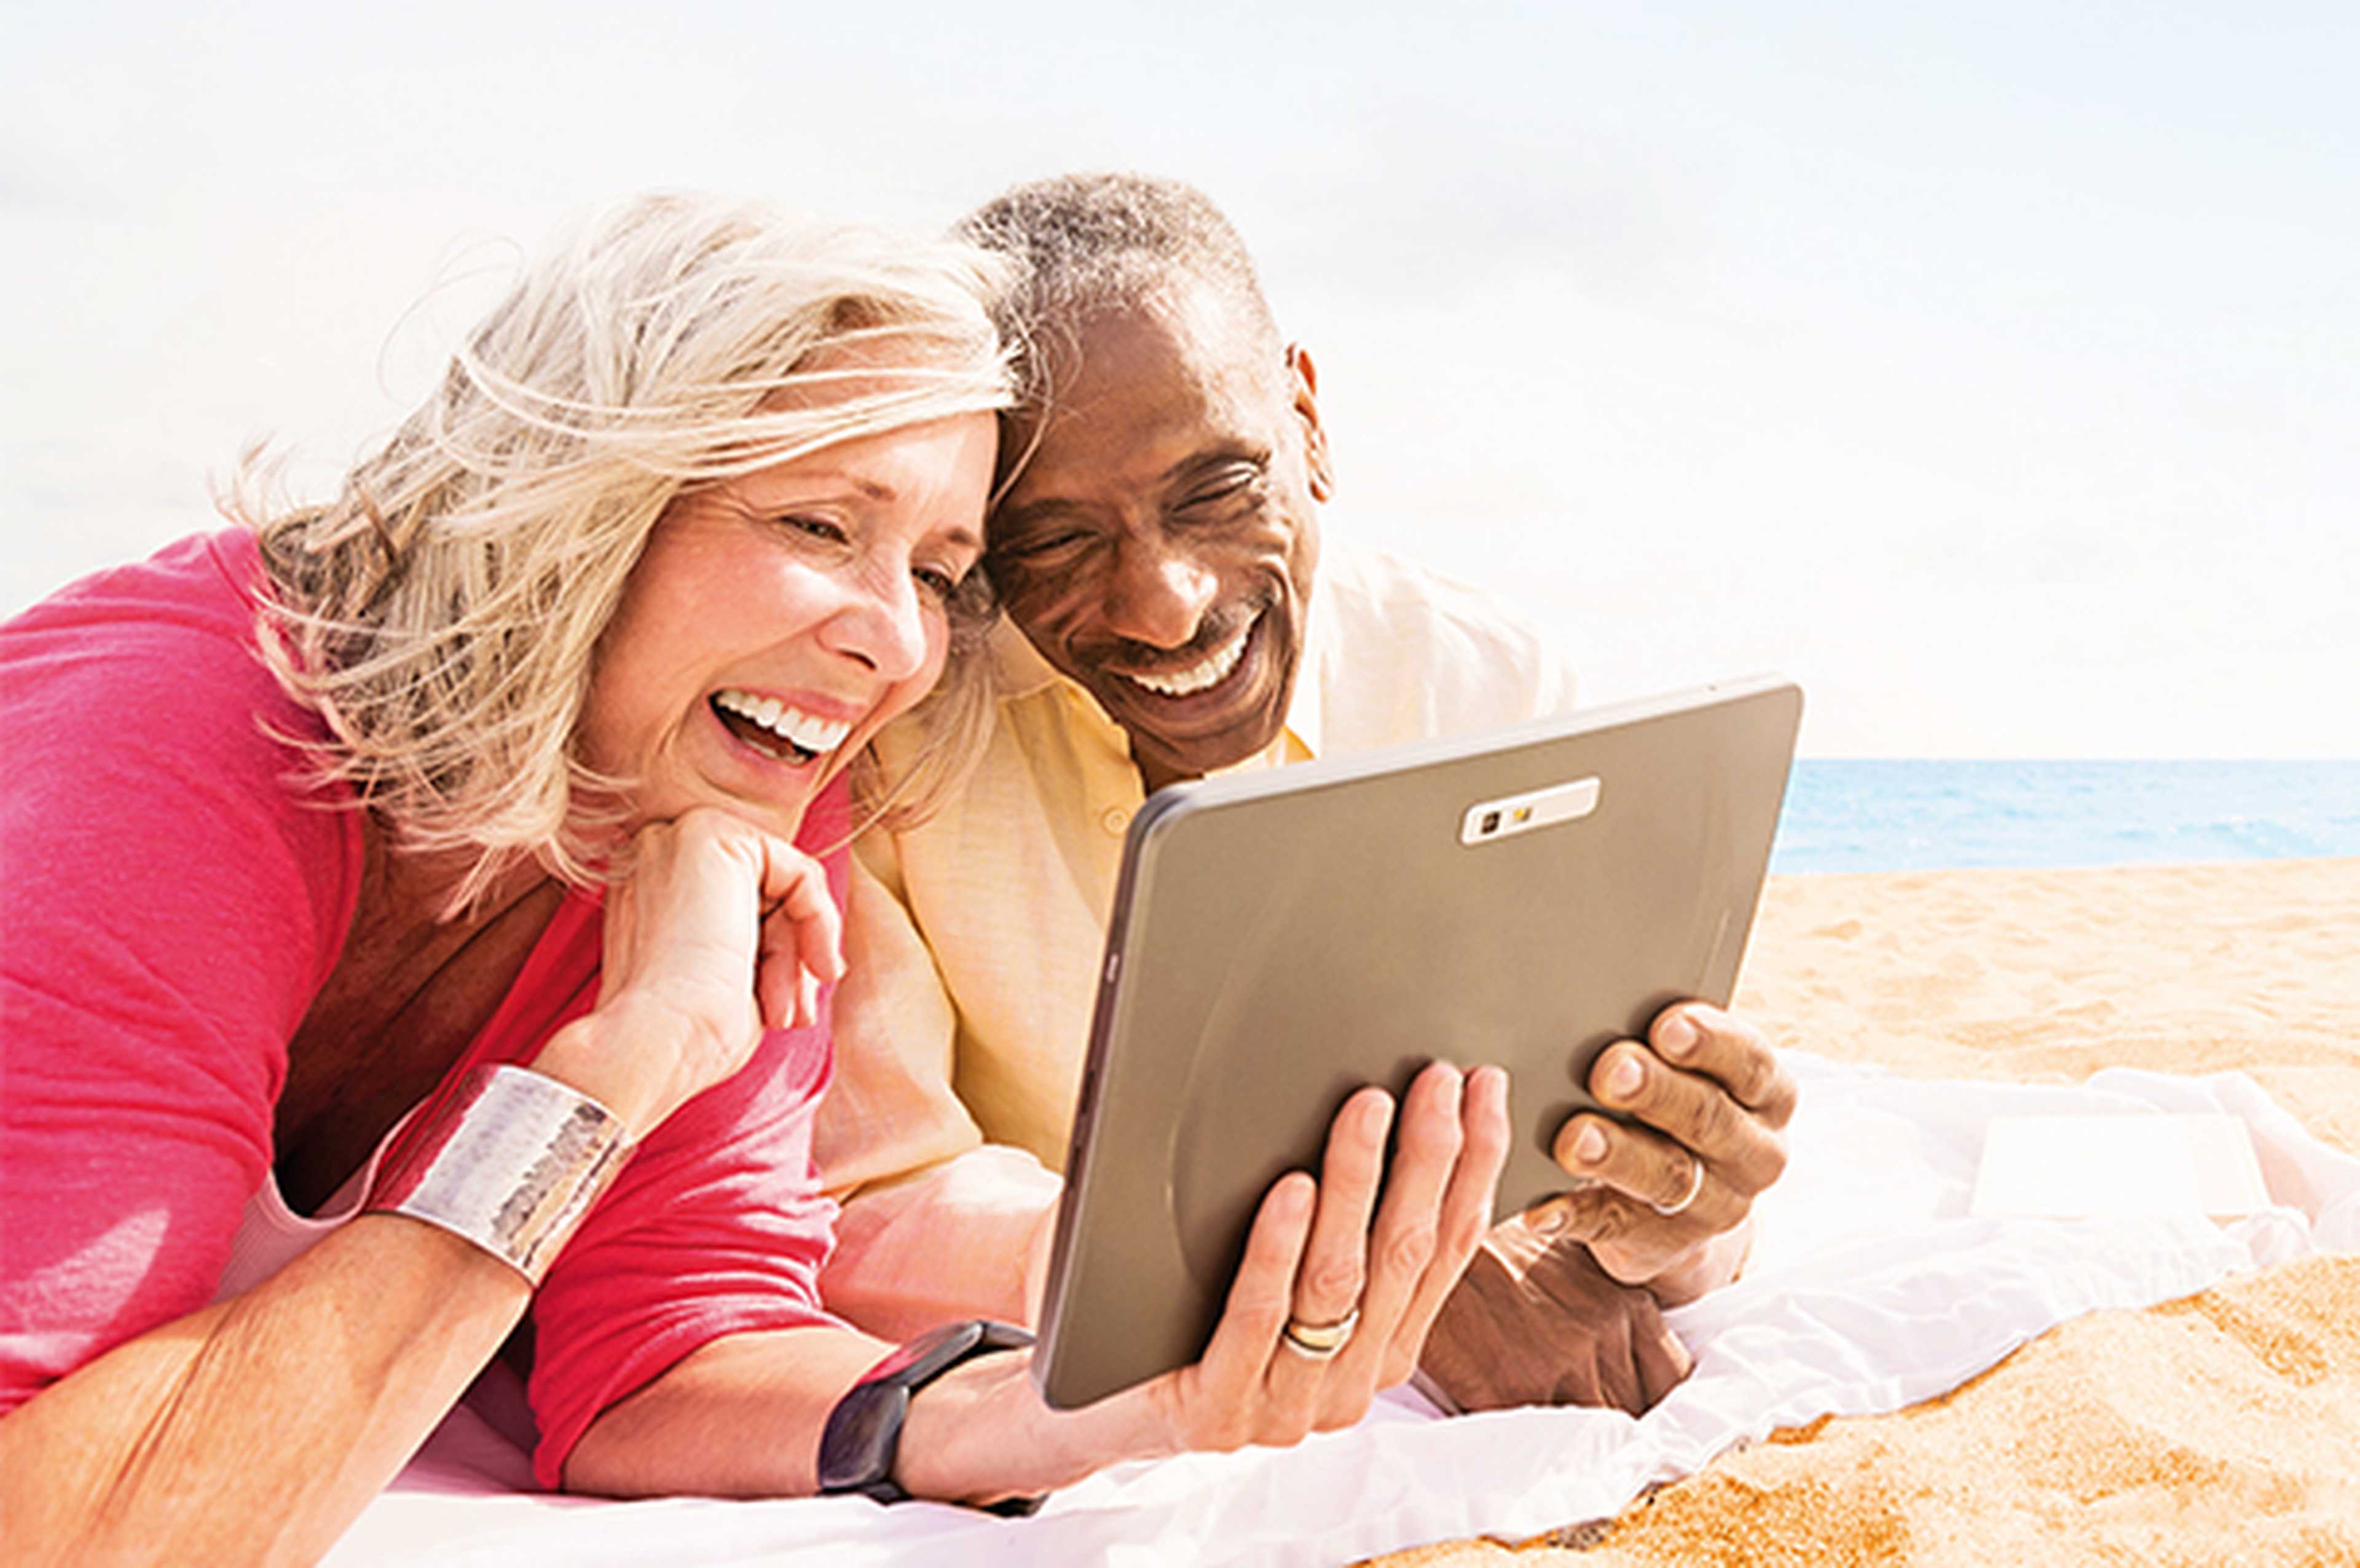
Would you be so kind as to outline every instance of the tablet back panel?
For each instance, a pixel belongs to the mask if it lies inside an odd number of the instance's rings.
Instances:
[[[1261,1196],[1288,1169],[1317,1170],[1328,1119],[1353,1090],[1371,1081],[1399,1091],[1432,1060],[1509,1067],[1513,1143],[1499,1193],[1503,1215],[1568,1185],[1549,1149],[1597,1052],[1614,1039],[1640,1035],[1661,1006],[1685,996],[1728,1001],[1762,883],[1801,708],[1793,685],[1760,681],[1555,719],[1477,739],[1428,744],[1180,786],[1151,799],[1130,829],[1072,1145],[1034,1376],[1052,1405],[1069,1409],[1197,1358],[1211,1333]],[[1518,801],[1563,819],[1513,832]],[[1479,833],[1493,802],[1501,832]]]

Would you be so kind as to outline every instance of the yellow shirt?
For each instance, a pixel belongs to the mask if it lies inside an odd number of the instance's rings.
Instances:
[[[818,1116],[815,1156],[831,1191],[852,1192],[827,1283],[831,1300],[858,1320],[894,1334],[943,1314],[1021,1311],[1018,1258],[1054,1199],[1088,1038],[1105,931],[1127,828],[1143,796],[1124,733],[1081,687],[1057,674],[1011,626],[1000,627],[990,650],[999,697],[996,731],[967,784],[942,811],[907,833],[872,831],[858,841],[845,947],[848,972],[834,1000],[836,1077]],[[1245,768],[1512,724],[1571,706],[1572,679],[1535,636],[1475,593],[1391,557],[1326,542],[1309,604],[1304,657],[1283,735]],[[907,755],[908,733],[889,730],[878,744],[889,775]],[[981,1300],[960,1275],[988,1275]]]

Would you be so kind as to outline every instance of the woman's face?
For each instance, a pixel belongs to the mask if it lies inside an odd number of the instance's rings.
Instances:
[[[632,822],[672,819],[696,804],[719,805],[777,834],[792,837],[808,803],[883,724],[923,697],[943,671],[951,593],[978,563],[997,433],[991,415],[976,413],[854,441],[730,480],[682,493],[657,523],[599,646],[577,746],[592,768],[631,781]]]

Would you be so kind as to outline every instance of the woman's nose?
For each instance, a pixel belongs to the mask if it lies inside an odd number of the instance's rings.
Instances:
[[[852,592],[851,600],[836,619],[835,637],[841,650],[868,664],[888,681],[906,681],[923,670],[929,654],[928,616],[918,588],[906,572],[878,572],[876,580],[861,582]]]

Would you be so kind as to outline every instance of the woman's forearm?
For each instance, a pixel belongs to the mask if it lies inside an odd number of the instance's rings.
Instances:
[[[401,1465],[499,1346],[530,1299],[524,1279],[491,1256],[438,1229],[397,1216],[366,1214],[326,1237],[261,1286],[120,1344],[0,1420],[0,1502],[13,1562],[76,1563],[158,1560],[310,1562],[320,1556]]]
[[[576,1443],[565,1464],[564,1483],[569,1491],[619,1497],[645,1497],[682,1493],[747,1497],[809,1495],[816,1489],[818,1442],[835,1401],[892,1348],[890,1345],[848,1329],[815,1326],[730,1334],[708,1343],[595,1419]]]
[[[628,1497],[684,1493],[743,1497],[803,1496],[815,1490],[819,1440],[835,1402],[892,1347],[851,1330],[814,1327],[736,1334],[708,1344],[597,1419],[577,1443],[565,1467],[568,1490]],[[977,1503],[1050,1490],[1118,1461],[1171,1453],[1151,1404],[1127,1396],[1067,1414],[1048,1410],[1030,1386],[1025,1353],[978,1356],[926,1386],[913,1399],[901,1438],[895,1478],[914,1496]]]

